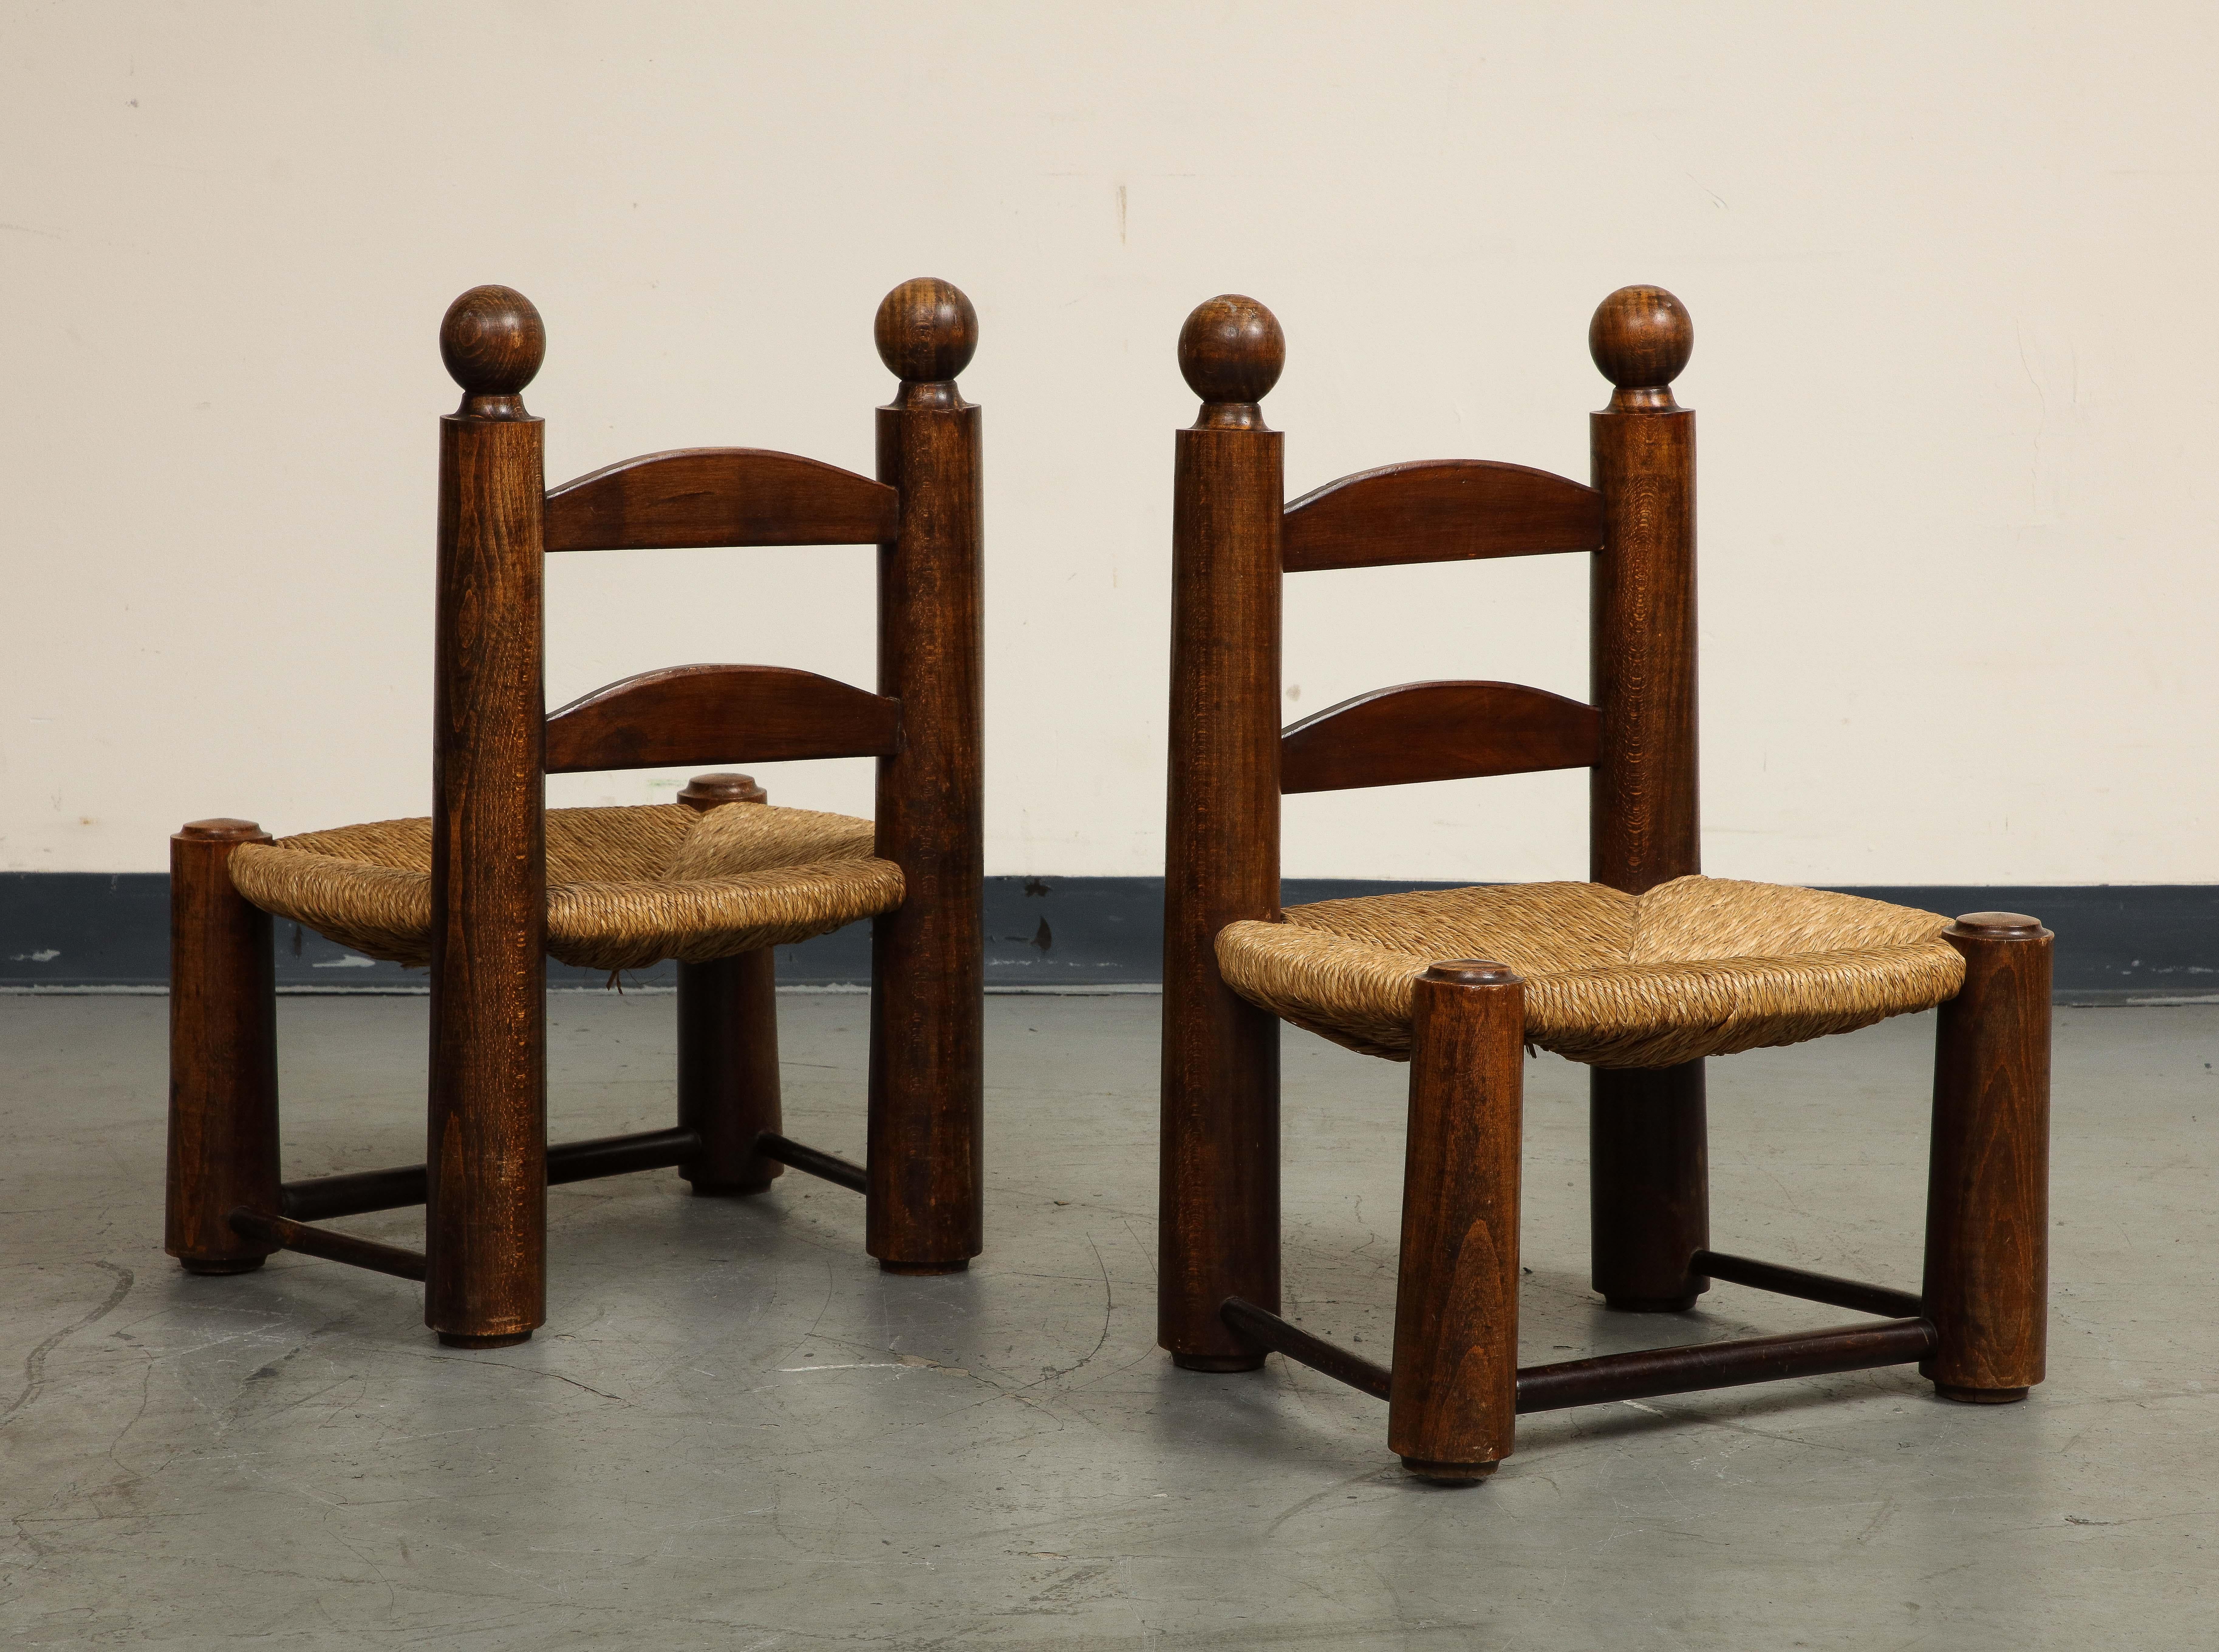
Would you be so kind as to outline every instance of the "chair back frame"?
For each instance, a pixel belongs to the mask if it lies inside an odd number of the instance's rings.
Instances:
[[[975,318],[955,289],[929,280],[898,287],[880,310],[877,341],[901,389],[877,415],[877,481],[794,456],[749,450],[691,450],[620,463],[549,492],[544,475],[544,425],[520,400],[544,356],[544,330],[530,301],[506,287],[476,288],[455,301],[442,328],[442,354],[465,394],[441,425],[435,688],[431,1084],[427,1132],[426,1322],[447,1340],[511,1340],[544,1321],[545,1148],[544,786],[553,725],[556,772],[802,756],[873,755],[878,761],[875,852],[904,869],[903,905],[874,921],[867,1250],[894,1270],[944,1271],[979,1250],[983,836],[980,415],[954,384],[975,345]],[[549,717],[544,686],[544,558],[550,550],[870,542],[879,550],[877,693],[773,667],[676,668],[612,684]]]
[[[1517,466],[1457,461],[1393,466],[1344,478],[1284,504],[1283,436],[1266,426],[1260,406],[1284,366],[1284,333],[1262,304],[1231,295],[1197,307],[1180,336],[1180,367],[1203,403],[1196,424],[1176,436],[1165,963],[1160,1338],[1183,1365],[1234,1369],[1255,1357],[1219,1314],[1228,1296],[1276,1310],[1279,1297],[1277,1019],[1231,991],[1217,972],[1215,938],[1229,922],[1279,918],[1280,798],[1284,792],[1586,765],[1590,770],[1590,879],[1635,893],[1700,869],[1695,724],[1694,418],[1669,388],[1692,349],[1692,325],[1676,300],[1658,288],[1629,288],[1605,301],[1590,328],[1590,351],[1615,393],[1590,421],[1592,487]],[[1591,552],[1591,707],[1502,683],[1424,684],[1365,695],[1281,731],[1282,579],[1294,571],[1574,550]],[[1597,1076],[1596,1134],[1619,1133],[1614,1104],[1641,1115],[1646,1130],[1598,1153],[1596,1210],[1631,1205],[1624,1243],[1598,1233],[1598,1281],[1619,1251],[1646,1255],[1662,1208],[1699,1250],[1707,1237],[1702,1158],[1700,1063],[1681,1069]]]

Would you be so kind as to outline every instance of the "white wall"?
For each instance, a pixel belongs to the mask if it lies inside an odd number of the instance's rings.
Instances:
[[[868,340],[875,301],[901,277],[943,274],[975,300],[983,340],[965,389],[988,409],[990,871],[1143,874],[1160,868],[1171,435],[1193,415],[1172,353],[1185,311],[1224,289],[1261,297],[1285,325],[1290,365],[1266,411],[1287,432],[1290,491],[1387,460],[1470,454],[1585,474],[1586,415],[1606,394],[1583,348],[1591,307],[1625,282],[1667,284],[1693,311],[1699,340],[1681,399],[1701,412],[1705,850],[1712,872],[1818,883],[2211,881],[2219,500],[2207,408],[2215,368],[2215,10],[2206,4],[1718,7],[1476,4],[1392,6],[9,5],[0,16],[0,521],[9,586],[0,719],[0,866],[151,870],[181,820],[230,812],[283,831],[426,809],[435,419],[454,401],[434,338],[456,291],[499,280],[535,298],[552,341],[529,405],[546,418],[551,477],[674,444],[766,444],[868,469],[872,407],[891,388]],[[661,663],[758,659],[869,681],[867,549],[565,556],[550,568],[550,695]],[[1584,692],[1584,568],[1559,559],[1299,578],[1289,588],[1289,713],[1430,674],[1498,677]],[[1557,775],[1290,800],[1290,874],[1501,878],[1583,874],[1583,776]],[[868,812],[867,764],[763,766],[774,799]],[[667,797],[670,775],[557,780],[556,800]]]

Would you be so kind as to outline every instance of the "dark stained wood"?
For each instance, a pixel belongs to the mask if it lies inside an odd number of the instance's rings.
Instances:
[[[1707,1287],[1707,1281],[1691,1272],[1692,1257],[1708,1247],[1706,1115],[1704,1063],[1699,1060],[1662,1070],[1590,1070],[1590,1197],[1592,1284],[1614,1310],[1646,1313],[1685,1311]]]
[[[696,1196],[744,1196],[765,1190],[783,1168],[755,1150],[758,1136],[783,1127],[773,950],[761,949],[705,963],[679,962],[677,995],[678,1114],[681,1125],[699,1133],[701,1149],[680,1167]],[[768,793],[746,774],[715,773],[694,777],[679,795],[681,804],[701,811],[729,803],[764,804]]]
[[[239,844],[270,841],[255,823],[231,818],[191,822],[171,839],[171,1048],[165,1249],[190,1272],[223,1275],[258,1268],[274,1245],[239,1235],[228,1223],[229,1211],[239,1205],[274,1206],[280,1177],[271,918],[238,895],[227,870],[230,855]]]
[[[983,1245],[983,519],[980,410],[963,401],[954,381],[976,345],[976,325],[967,300],[946,283],[927,278],[898,287],[882,302],[875,326],[882,359],[904,380],[894,403],[876,413],[878,475],[901,496],[898,530],[880,545],[878,688],[901,705],[902,743],[879,761],[875,852],[902,867],[906,889],[901,906],[873,920],[867,1147],[867,1249],[889,1272],[933,1273],[961,1270]]]
[[[266,1245],[413,1281],[424,1281],[427,1276],[425,1254],[353,1236],[310,1227],[288,1218],[242,1207],[230,1213],[229,1223],[237,1234],[250,1244]]]
[[[898,701],[811,673],[785,668],[749,665],[694,665],[647,671],[598,689],[547,716],[545,772],[552,773],[684,765],[713,761],[776,761],[885,755],[898,748],[902,707]]]
[[[1222,1304],[1220,1316],[1240,1337],[1382,1400],[1389,1398],[1391,1380],[1389,1369],[1304,1331],[1277,1315],[1236,1296]]]
[[[800,1144],[775,1133],[765,1133],[755,1144],[755,1151],[768,1159],[867,1196],[869,1177],[866,1169],[838,1157]]]
[[[973,357],[978,340],[978,319],[971,301],[955,285],[936,277],[917,277],[898,285],[886,295],[874,316],[873,340],[883,363],[900,382],[895,405],[906,409],[954,409],[964,406],[956,382]],[[890,537],[895,528],[892,524],[878,538]]]
[[[455,299],[444,317],[440,332],[441,357],[451,376],[465,391],[457,416],[519,419],[525,416],[520,394],[537,375],[544,357],[545,337],[543,321],[534,305],[514,289],[499,285],[482,285],[468,290]]]
[[[1693,1258],[1692,1270],[1701,1277],[1736,1283],[1772,1293],[1893,1318],[1920,1316],[1924,1311],[1922,1298],[1914,1294],[1775,1264],[1701,1250]]]
[[[1669,383],[1692,350],[1692,324],[1677,301],[1656,288],[1624,288],[1602,301],[1589,331],[1595,364],[1616,387],[1609,408],[1591,417],[1592,475],[1604,502],[1604,543],[1592,566],[1591,680],[1600,733],[1590,789],[1590,879],[1634,894],[1700,869],[1697,792],[1694,461],[1694,414],[1675,405]],[[1703,1282],[1686,1274],[1688,1258],[1708,1244],[1702,1077],[1699,1065],[1653,1075],[1595,1071],[1591,1078],[1592,1203],[1595,1283],[1614,1308],[1667,1312],[1690,1305]]]
[[[1516,1410],[1523,1413],[1912,1363],[1925,1358],[1936,1345],[1936,1331],[1930,1320],[1906,1318],[1832,1329],[1626,1353],[1523,1369],[1518,1373]]]
[[[1613,405],[1673,407],[1669,388],[1692,357],[1693,321],[1684,306],[1668,290],[1655,286],[1638,285],[1617,289],[1599,306],[1592,319],[1588,341],[1592,360],[1619,391]]]
[[[1639,318],[1657,308],[1648,289],[1627,289],[1604,301],[1592,335],[1611,343],[1609,354],[1598,345],[1597,363],[1619,386],[1610,407],[1591,417],[1594,478],[1604,504],[1605,539],[1594,563],[1591,650],[1592,700],[1600,717],[1599,754],[1591,783],[1591,879],[1633,894],[1700,869],[1698,827],[1695,661],[1694,413],[1674,404],[1668,381],[1631,388],[1624,374],[1685,358],[1693,334],[1674,300],[1680,330],[1662,341],[1650,341]]]
[[[545,1146],[543,591],[543,425],[516,399],[538,362],[507,358],[498,382],[471,378],[478,357],[457,341],[452,312],[441,342],[473,411],[442,420],[435,651],[431,1081],[428,1113],[426,1321],[445,1341],[481,1347],[521,1340],[544,1320]],[[498,301],[476,300],[473,315],[498,311]]]
[[[1602,499],[1596,490],[1559,475],[1518,465],[1476,460],[1444,460],[1395,464],[1346,476],[1314,490],[1287,506],[1283,543],[1284,567],[1288,573],[1598,550],[1603,537]]]
[[[1277,378],[1284,348],[1277,321],[1252,300],[1227,296],[1197,307],[1180,336],[1180,369],[1203,403],[1195,427],[1177,432],[1161,1089],[1159,1340],[1181,1366],[1199,1370],[1252,1369],[1263,1357],[1228,1327],[1219,1308],[1231,1296],[1275,1314],[1280,1306],[1279,1048],[1277,1020],[1228,988],[1218,972],[1215,938],[1232,921],[1277,917],[1279,876],[1279,731],[1283,437],[1264,427],[1257,401]]]
[[[297,1221],[313,1221],[426,1203],[427,1181],[426,1166],[416,1164],[306,1179],[283,1183],[278,1205],[279,1213]],[[548,1147],[546,1157],[546,1182],[555,1185],[680,1164],[700,1149],[700,1139],[691,1130],[679,1127],[591,1139]]]
[[[1177,351],[1184,378],[1203,403],[1195,428],[1265,429],[1259,405],[1277,381],[1284,364],[1284,336],[1272,312],[1256,301],[1240,295],[1222,295],[1196,307],[1183,326]]]
[[[875,543],[891,532],[898,506],[893,489],[832,465],[786,453],[743,448],[702,448],[657,453],[624,461],[565,483],[548,494],[545,509],[547,551]]]
[[[2043,1379],[2046,1338],[2051,971],[2053,935],[2035,920],[2017,914],[1978,913],[1961,917],[1943,935],[1967,960],[1965,985],[1939,1012],[1923,1297],[1941,1340],[1924,1370],[1943,1397],[1976,1403],[2012,1402]]]
[[[1589,766],[1595,760],[1597,716],[1591,706],[1537,689],[1495,681],[1432,681],[1385,688],[1339,703],[1285,730],[1282,740],[1280,786],[1284,794],[1499,775]]]
[[[1523,983],[1512,970],[1489,960],[1435,963],[1416,983],[1389,1443],[1412,1473],[1433,1481],[1466,1482],[1486,1477],[1513,1449],[1519,1312],[1520,1187],[1525,1015]]]

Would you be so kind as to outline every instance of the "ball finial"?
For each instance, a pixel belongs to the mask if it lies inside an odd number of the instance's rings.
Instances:
[[[518,396],[538,372],[544,356],[545,337],[540,314],[527,298],[510,287],[485,284],[463,292],[448,308],[440,332],[441,354],[447,370],[465,392],[465,407],[478,399],[506,400]]]
[[[1685,368],[1693,349],[1693,322],[1685,307],[1669,292],[1656,286],[1636,285],[1619,289],[1604,300],[1594,313],[1588,334],[1591,356],[1599,370],[1622,390],[1666,389]]]
[[[931,276],[906,281],[888,293],[878,308],[874,326],[875,345],[885,365],[905,383],[942,383],[955,380],[970,363],[978,342],[977,312],[967,297],[951,283]]]
[[[1190,314],[1178,339],[1179,367],[1189,386],[1205,403],[1245,405],[1259,403],[1277,382],[1284,363],[1285,345],[1283,331],[1270,310],[1253,299],[1240,295],[1222,295],[1204,302]]]

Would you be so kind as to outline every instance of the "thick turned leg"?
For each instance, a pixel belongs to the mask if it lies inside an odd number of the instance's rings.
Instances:
[[[2033,918],[2005,912],[1963,916],[1943,934],[1967,960],[1965,986],[1939,1013],[1923,1300],[1939,1335],[1938,1346],[1921,1368],[1942,1397],[1971,1403],[2006,1403],[2021,1400],[2044,1376],[2052,934]]]
[[[754,1151],[757,1136],[782,1127],[774,989],[774,957],[768,948],[728,959],[678,966],[678,1123],[700,1134],[702,1151],[678,1168],[695,1195],[730,1196],[761,1193],[785,1168]],[[679,797],[681,804],[703,812],[727,803],[764,804],[768,793],[746,773],[714,773],[694,776]]]
[[[240,1238],[228,1225],[230,1210],[243,1206],[277,1214],[280,1184],[271,919],[238,895],[227,870],[230,854],[239,844],[270,841],[256,824],[235,819],[213,819],[188,823],[171,841],[171,1068],[165,1249],[192,1273],[227,1275],[258,1267],[275,1246]]]
[[[1592,1284],[1613,1310],[1650,1313],[1690,1309],[1710,1282],[1688,1271],[1692,1257],[1708,1245],[1706,1129],[1703,1062],[1653,1070],[1590,1070]]]
[[[544,602],[544,431],[518,397],[538,366],[544,332],[530,301],[511,289],[485,286],[464,294],[450,309],[441,332],[442,357],[466,394],[459,413],[442,419],[435,621],[430,974],[431,1059],[426,1131],[425,1322],[450,1346],[485,1349],[524,1341],[545,1319],[546,1142]]]
[[[704,964],[680,964],[678,970],[678,1122],[700,1134],[702,1149],[678,1168],[695,1195],[749,1195],[765,1190],[784,1167],[754,1151],[762,1132],[779,1133],[782,1123],[772,952],[766,949]]]
[[[1413,1475],[1442,1483],[1473,1483],[1489,1475],[1513,1450],[1518,1342],[1520,1195],[1524,1015],[1522,982],[1507,966],[1482,960],[1435,964],[1417,984],[1389,1420],[1389,1444]]]
[[[898,527],[880,550],[878,690],[901,701],[901,749],[879,761],[875,853],[901,867],[906,890],[901,906],[873,920],[867,1153],[866,1249],[888,1273],[926,1275],[962,1271],[983,1243],[983,630],[981,413],[961,398],[956,379],[976,346],[976,318],[967,297],[946,283],[927,278],[903,283],[882,301],[874,332],[883,361],[902,381],[895,402],[877,412],[878,478],[899,493]]]

